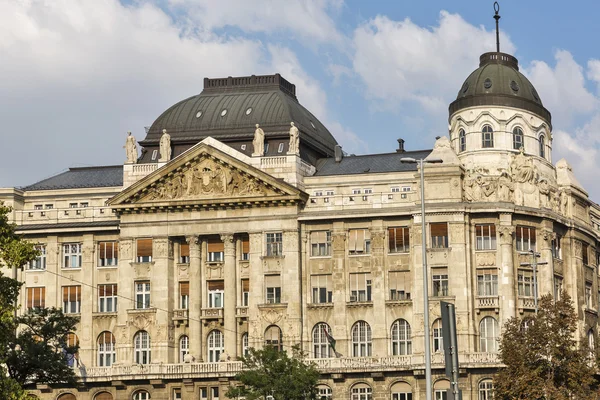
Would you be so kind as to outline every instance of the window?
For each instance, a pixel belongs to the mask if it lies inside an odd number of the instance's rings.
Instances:
[[[399,193],[400,191],[400,187],[391,187],[391,193]]]
[[[545,158],[545,139],[544,135],[540,135],[539,140],[539,153],[540,157]]]
[[[113,400],[113,395],[107,392],[100,392],[95,395],[94,400]],[[34,399],[29,399],[32,400]]]
[[[278,148],[278,153],[282,153],[284,148],[284,143],[279,143]]]
[[[311,235],[311,256],[314,257],[331,256],[331,231],[312,231],[310,237]]]
[[[267,275],[265,277],[266,299],[266,304],[276,304],[281,303],[281,275]]]
[[[70,203],[69,206],[69,208],[76,208],[78,207],[78,203]]]
[[[535,251],[536,239],[536,232],[535,228],[531,227],[521,226],[516,226],[516,245],[517,251],[521,251],[526,252],[531,250]]]
[[[498,351],[498,337],[499,333],[498,324],[495,318],[491,317],[486,317],[481,320],[479,329],[480,339],[480,351],[488,353],[494,353]]]
[[[158,150],[154,149],[152,153],[151,158],[152,161],[156,160],[158,155]]]
[[[43,205],[41,204],[37,204],[39,205],[34,205],[34,210],[41,210],[43,209]]]
[[[390,296],[389,300],[395,301],[402,300],[411,300],[411,286],[410,271],[395,271],[393,272],[389,272],[388,279],[389,277],[389,282]]]
[[[393,324],[391,330],[392,351],[392,355],[396,356],[399,355],[408,355],[412,354],[411,328],[409,324],[406,320],[402,319],[397,319]]]
[[[489,125],[485,125],[482,130],[482,148],[493,148],[494,146],[493,128]]]
[[[219,398],[219,387],[211,387],[211,400],[218,400]]]
[[[98,255],[99,259],[98,262],[98,266],[114,266],[118,265],[118,242],[100,242],[98,245]]]
[[[448,398],[448,393],[450,390],[450,382],[447,380],[443,379],[436,382],[435,381],[433,395],[434,393],[434,400],[447,400]]]
[[[463,152],[466,151],[466,137],[464,129],[460,129],[459,132],[459,152]]]
[[[392,228],[388,228],[388,248],[390,253],[394,253],[409,252],[410,250],[409,227],[394,227]]]
[[[243,144],[240,146],[241,150],[244,150],[242,151],[246,150],[247,147],[246,144]]]
[[[363,193],[366,194],[372,194],[373,192],[374,191],[370,188],[365,188],[367,189],[364,189]]]
[[[76,334],[70,331],[67,335],[66,345],[63,343],[63,353],[65,356],[67,365],[72,368],[77,368],[79,365],[79,355],[76,349],[79,345],[79,340]]]
[[[50,210],[48,209],[52,209],[54,208],[53,204],[45,204],[45,209]]]
[[[370,231],[367,229],[354,229],[349,231],[349,255],[355,255],[370,254]]]
[[[555,275],[554,278],[554,298],[556,301],[561,299],[561,297],[563,289],[563,278],[559,276]]]
[[[434,322],[432,326],[433,344],[434,353],[435,352],[443,352],[444,350],[443,346],[442,325],[442,320],[438,318]]]
[[[334,191],[332,190],[327,190],[326,192],[326,196],[332,196],[334,195]]]
[[[281,352],[283,349],[282,333],[280,328],[276,325],[272,325],[267,328],[265,332],[265,346],[272,346]]]
[[[63,268],[81,268],[82,262],[82,243],[72,243],[70,244],[63,244]]]
[[[181,363],[185,362],[185,356],[190,353],[189,352],[189,337],[186,335],[184,335],[180,337],[179,342],[179,362]]]
[[[136,261],[139,263],[150,262],[152,261],[152,239],[137,239],[137,257]]]
[[[370,302],[372,293],[372,282],[370,273],[351,273],[349,279],[350,277],[350,302]]]
[[[86,208],[89,207],[89,203],[87,202],[82,202],[81,204],[80,202],[80,207],[82,208]]]
[[[323,303],[332,303],[332,290],[333,286],[332,281],[332,275],[311,275],[311,283],[312,303],[316,304]]]
[[[81,286],[62,286],[63,296],[63,312],[66,314],[76,314],[80,313],[81,307]]]
[[[476,237],[476,250],[496,250],[496,229],[494,224],[485,224],[481,225],[475,225]]]
[[[149,400],[151,399],[150,395],[147,391],[143,390],[142,390],[135,392],[135,394],[133,396],[133,400]]]
[[[586,282],[585,291],[585,295],[586,307],[587,309],[591,309],[593,308],[592,297],[592,283],[588,282]]]
[[[398,382],[393,384],[391,388],[391,400],[412,400],[412,392],[411,388],[409,384],[405,382]]]
[[[180,309],[188,309],[189,307],[189,282],[179,282],[179,305]]]
[[[31,310],[34,308],[45,308],[45,287],[27,287],[27,310]]]
[[[318,393],[317,395],[317,399],[320,400],[331,400],[332,396],[332,390],[329,386],[325,385],[318,385],[317,388]]]
[[[498,280],[497,271],[493,269],[488,270],[477,270],[477,280],[478,296],[498,296]]]
[[[269,148],[269,143],[265,143],[264,150],[264,151],[265,156],[268,152]]]
[[[370,325],[364,321],[358,321],[353,325],[352,330],[352,351],[353,357],[370,357],[372,354],[372,337]]]
[[[150,282],[146,281],[139,282],[135,282],[136,305],[135,309],[146,309],[150,308]]]
[[[433,268],[432,271],[432,275],[433,291],[432,296],[437,297],[443,297],[448,296],[448,273],[447,268]]]
[[[485,379],[480,382],[478,388],[478,400],[492,400],[493,398],[493,381],[490,379]]]
[[[179,257],[179,263],[188,264],[189,264],[190,260],[190,247],[188,243],[181,243],[179,248],[180,252]]]
[[[518,270],[518,295],[524,297],[534,297],[533,284],[533,272],[526,270]]]
[[[241,282],[241,304],[244,308],[249,306],[249,287],[250,287],[249,283],[249,279],[242,279]]]
[[[117,284],[102,284],[98,286],[98,296],[99,294],[98,303],[98,312],[117,312]]]
[[[354,195],[361,194],[361,189],[352,189],[352,194]]]
[[[267,245],[267,251],[266,256],[282,256],[282,233],[266,233]]]
[[[224,280],[220,280],[216,281],[207,281],[208,303],[208,308],[223,308],[224,304]]]
[[[351,397],[351,400],[372,400],[372,388],[365,384],[358,384],[352,387]]]
[[[209,239],[207,245],[207,250],[208,254],[207,259],[208,262],[224,262],[224,244],[221,240],[217,239]]]
[[[135,334],[134,340],[134,362],[138,364],[149,364],[151,361],[151,345],[149,333],[145,331],[140,331]]]
[[[45,270],[46,268],[46,246],[44,245],[38,245],[34,247],[39,253],[35,260],[31,261],[28,265],[28,269],[31,270]]]
[[[595,342],[594,333],[593,329],[590,329],[587,334],[588,342],[588,346],[591,353],[592,351],[592,355],[593,355],[593,351],[595,348]]]
[[[313,350],[312,354],[313,358],[328,358],[332,357],[330,346],[327,336],[328,333],[331,337],[331,330],[330,326],[326,323],[321,322],[316,324],[313,328],[312,334]]]
[[[249,352],[249,337],[248,333],[244,333],[242,336],[242,355],[245,357],[247,357]]]
[[[523,137],[524,139],[523,130],[519,127],[515,127],[513,130],[513,149],[518,150],[522,148],[524,142]]]
[[[249,259],[249,250],[250,245],[249,238],[248,236],[243,236],[241,239],[241,244],[242,248],[241,255],[241,260],[244,261],[248,261]]]
[[[180,388],[174,388],[173,391],[173,400],[181,400],[182,398],[182,393]]]
[[[558,259],[562,259],[562,255],[561,242],[562,237],[556,233],[556,237],[552,239],[551,243],[552,257]]]
[[[585,266],[589,265],[589,245],[585,243],[582,243],[582,261]]]
[[[108,367],[112,365],[116,360],[115,339],[114,335],[108,331],[103,331],[99,336],[97,340],[98,350],[98,367]]]
[[[448,248],[448,224],[444,222],[444,223],[430,223],[431,243],[431,248]]]

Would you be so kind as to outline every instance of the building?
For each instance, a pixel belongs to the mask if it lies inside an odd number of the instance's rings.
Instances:
[[[0,190],[0,200],[12,206],[19,233],[39,244],[42,255],[17,275],[24,284],[21,296],[22,307],[57,306],[82,318],[75,337],[81,348],[74,366],[82,380],[78,388],[35,386],[32,391],[39,399],[66,400],[153,399],[218,400],[241,367],[235,359],[249,348],[268,344],[285,349],[299,343],[322,371],[321,396],[333,400],[424,399],[425,388],[420,173],[414,164],[401,163],[401,158],[441,158],[444,163],[425,166],[425,179],[433,380],[435,399],[441,399],[450,382],[444,377],[439,300],[455,303],[461,367],[460,384],[464,399],[490,399],[501,325],[509,318],[534,313],[534,270],[520,265],[532,258],[519,253],[535,249],[548,264],[538,269],[539,295],[567,290],[575,302],[579,319],[578,336],[594,338],[600,299],[598,281],[600,226],[600,206],[591,201],[565,160],[552,164],[552,120],[531,83],[519,72],[516,58],[496,51],[481,55],[480,66],[468,76],[449,108],[449,137],[440,137],[431,150],[407,151],[401,138],[392,154],[346,155],[325,126],[296,100],[295,86],[279,75],[204,80],[204,91],[169,107],[151,126],[141,144],[141,157],[131,149],[125,165],[76,168],[26,187]],[[340,357],[335,357],[326,340],[325,329],[336,339]]]

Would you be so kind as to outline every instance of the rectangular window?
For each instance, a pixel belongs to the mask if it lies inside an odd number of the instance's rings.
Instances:
[[[117,284],[104,284],[102,285],[98,285],[99,298],[98,305],[98,312],[117,312]]]
[[[223,308],[224,298],[224,280],[220,280],[216,281],[207,281],[208,295],[208,308]]]
[[[409,186],[403,186],[402,188],[402,192],[409,192],[411,191],[411,187]]]
[[[39,205],[34,205],[34,210],[41,210],[43,209],[43,205],[41,204],[37,204]]]
[[[278,153],[282,153],[284,148],[284,143],[279,143],[278,148]]]
[[[53,204],[45,204],[45,209],[50,210],[48,209],[53,209],[53,207],[54,209]]]
[[[99,257],[98,262],[98,266],[102,267],[105,266],[114,266],[118,265],[118,242],[100,242],[98,245],[98,255]]]
[[[152,247],[153,243],[152,239],[137,239],[137,256],[136,261],[139,263],[151,262],[152,260],[153,251]]]
[[[331,231],[312,231],[310,237],[311,235],[311,256],[314,257],[331,256]]]
[[[218,400],[219,398],[219,387],[211,387],[211,400]]]
[[[372,194],[373,192],[374,191],[370,188],[365,188],[367,189],[364,189],[363,193],[366,194]]]
[[[477,270],[477,284],[478,296],[498,296],[498,278],[497,271],[491,269],[489,270]]]
[[[586,282],[585,293],[586,308],[588,309],[592,309],[593,308],[592,291],[592,283]]]
[[[34,308],[45,308],[45,287],[28,287],[27,290],[27,309],[30,310]]]
[[[585,243],[582,243],[582,260],[584,265],[589,265],[589,245]]]
[[[63,268],[81,268],[82,262],[82,243],[71,243],[69,244],[63,244]]]
[[[81,310],[81,286],[62,286],[63,296],[63,312],[66,314],[79,314]]]
[[[224,244],[221,240],[217,239],[209,239],[207,245],[207,250],[208,254],[207,261],[210,262],[224,262]]]
[[[399,193],[400,191],[400,187],[391,187],[391,193]]]
[[[484,224],[475,226],[476,238],[476,250],[496,250],[496,229],[494,224]]]
[[[563,278],[559,276],[555,275],[554,278],[554,297],[555,301],[557,301],[561,299],[563,288]]]
[[[430,223],[431,245],[432,248],[448,248],[448,224],[444,222],[444,223]]]
[[[326,192],[326,196],[332,196],[334,195],[334,191],[330,190],[327,190]]]
[[[249,279],[242,279],[241,282],[241,303],[243,307],[248,307],[249,305],[249,287],[250,287],[249,283]]]
[[[81,204],[80,202],[80,207],[82,208],[86,208],[89,207],[89,203],[87,202],[82,202]]]
[[[179,282],[179,305],[180,309],[188,309],[189,307],[189,282]]]
[[[176,388],[174,389],[173,390],[173,400],[181,400],[182,398],[182,392],[180,388]]]
[[[188,264],[189,264],[190,260],[190,249],[189,244],[185,243],[181,243],[180,246],[179,263]]]
[[[409,252],[410,250],[409,227],[397,227],[395,228],[388,228],[389,246],[389,252],[394,253]]]
[[[150,282],[146,281],[135,282],[136,308],[137,309],[146,309],[150,308]]]
[[[405,300],[411,300],[411,286],[410,271],[396,271],[394,272],[389,272],[389,283],[390,295],[389,299],[394,301]]]
[[[447,268],[432,268],[432,274],[433,292],[432,296],[437,297],[444,297],[448,296],[448,273]]]
[[[158,154],[158,150],[153,150],[151,157],[152,162],[153,161],[157,159]]]
[[[32,261],[28,264],[28,269],[31,270],[45,270],[46,268],[46,246],[44,245],[38,245],[34,248],[41,253],[36,257],[36,259]]]
[[[352,229],[348,231],[349,235],[349,255],[355,255],[370,254],[370,231],[367,229]]]
[[[361,189],[352,189],[352,194],[354,195],[361,194]]]
[[[534,297],[533,282],[533,272],[525,270],[518,270],[518,295],[524,297]]]
[[[266,299],[266,304],[274,304],[281,303],[281,275],[267,275],[265,277]]]
[[[76,208],[78,207],[78,203],[70,203],[69,206],[69,208]]]
[[[552,254],[553,258],[560,259],[562,259],[562,255],[561,242],[562,237],[556,233],[556,237],[551,241],[551,246]]]
[[[311,283],[312,303],[316,304],[325,303],[332,303],[332,291],[333,287],[331,275],[311,275]]]
[[[372,281],[370,273],[350,273],[350,302],[368,302],[372,301]]]
[[[266,233],[267,246],[267,250],[266,255],[269,256],[282,256],[282,232],[276,233]]]
[[[516,245],[517,251],[521,251],[526,252],[531,250],[535,251],[536,245],[536,232],[535,228],[531,227],[521,226],[516,226]]]
[[[244,261],[248,261],[249,259],[249,251],[250,243],[249,238],[250,237],[246,236],[241,238],[241,247],[242,245],[241,254],[241,260]]]

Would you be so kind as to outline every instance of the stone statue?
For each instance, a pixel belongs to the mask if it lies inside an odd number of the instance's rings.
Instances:
[[[289,146],[287,154],[290,155],[295,155],[299,154],[299,131],[297,127],[295,126],[294,122],[291,122],[291,127],[289,131]]]
[[[511,178],[507,171],[503,171],[498,179],[498,197],[500,201],[511,202],[513,201],[513,196],[514,186]]]
[[[560,210],[562,215],[566,217],[568,212],[568,207],[569,199],[567,194],[565,190],[560,191]]]
[[[537,169],[533,164],[533,162],[531,158],[524,155],[523,147],[520,148],[520,153],[516,156],[514,158],[510,165],[511,173],[514,182],[521,183],[536,183],[538,179],[538,173]]]
[[[547,180],[548,179],[540,179],[538,185],[540,197],[540,207],[551,208],[550,200],[551,190],[551,189]]]
[[[171,158],[171,138],[166,129],[163,129],[162,133],[163,133],[160,139],[160,157],[158,161],[161,162],[166,162],[170,160]]]
[[[252,156],[263,156],[264,154],[264,139],[265,135],[263,130],[259,127],[259,124],[256,124],[256,129],[254,134],[254,138],[252,143],[253,145],[253,151]]]
[[[127,159],[126,164],[133,164],[137,163],[137,159],[138,155],[137,150],[136,140],[134,136],[133,137],[130,131],[129,131],[126,139],[126,143],[124,147],[126,150],[126,155]]]

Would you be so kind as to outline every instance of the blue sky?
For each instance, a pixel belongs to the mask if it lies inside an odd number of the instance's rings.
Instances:
[[[73,166],[121,164],[124,160],[123,143],[128,129],[141,141],[146,127],[171,104],[201,91],[203,77],[279,73],[297,85],[298,99],[325,123],[349,153],[394,151],[397,137],[405,138],[407,149],[431,148],[435,136],[447,135],[447,107],[470,72],[477,67],[479,54],[495,49],[493,2],[480,0],[444,1],[274,0],[270,1],[222,0],[104,0],[57,0],[50,2],[31,0],[0,0],[0,117],[3,127],[3,157],[0,161],[0,187],[27,185]],[[596,133],[600,120],[600,52],[595,40],[599,35],[600,2],[561,2],[509,0],[500,3],[501,49],[518,57],[522,71],[533,81],[545,105],[553,113],[554,141],[553,162],[565,156],[595,201],[600,201],[600,190],[593,182],[600,171],[600,135]]]

